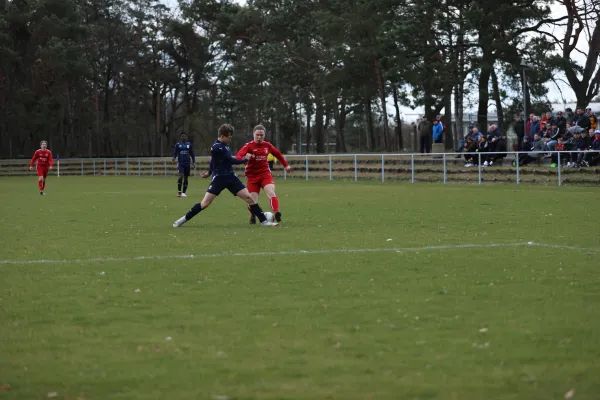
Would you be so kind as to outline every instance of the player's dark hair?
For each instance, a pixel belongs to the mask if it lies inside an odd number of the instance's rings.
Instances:
[[[262,125],[260,124],[258,125],[253,128],[253,132],[255,132],[259,130],[265,131],[266,133],[266,128]]]
[[[40,143],[40,145],[44,143],[47,145],[48,145],[48,142],[46,140],[42,140]]]
[[[233,135],[234,129],[231,125],[227,124],[222,124],[224,125],[221,125],[218,131],[218,135],[219,137],[223,136],[225,137],[229,137]]]

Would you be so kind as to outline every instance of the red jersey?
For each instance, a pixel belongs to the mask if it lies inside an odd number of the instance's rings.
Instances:
[[[37,150],[36,150],[32,158],[30,163],[30,167],[34,167],[33,166],[37,159],[37,166],[40,167],[46,167],[53,166],[53,160],[51,151],[47,149],[45,150],[39,149]]]
[[[281,162],[284,167],[288,167],[288,163],[278,149],[270,143],[265,141],[259,144],[254,141],[252,141],[245,144],[236,155],[237,158],[244,158],[247,153],[255,155],[247,162],[245,170],[245,176],[250,177],[259,176],[271,172],[269,167],[267,158],[270,153]]]

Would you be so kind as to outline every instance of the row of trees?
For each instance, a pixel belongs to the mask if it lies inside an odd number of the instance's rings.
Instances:
[[[424,106],[430,118],[442,113],[444,124],[450,128],[450,115],[455,113],[457,127],[462,125],[465,100],[477,98],[479,126],[486,125],[489,105],[496,105],[502,124],[522,108],[522,61],[536,66],[528,74],[528,111],[545,100],[548,85],[562,71],[580,105],[585,105],[600,92],[599,52],[600,48],[600,3],[596,0],[563,0],[558,4],[542,0],[418,0],[249,0],[244,6],[227,0],[181,0],[176,12],[153,0],[0,0],[0,156],[13,157],[30,153],[42,138],[49,140],[54,151],[66,156],[165,155],[183,130],[193,138],[199,153],[206,153],[219,124],[226,121],[235,125],[239,136],[248,136],[256,123],[267,125],[271,140],[287,152],[303,141],[303,152],[346,151],[360,147],[372,151],[397,151],[404,148],[400,106]],[[590,46],[582,65],[572,61],[584,41]],[[551,5],[560,5],[563,16],[551,17]],[[452,131],[447,128],[446,145],[452,146]],[[386,107],[387,99],[393,99],[393,107]]]

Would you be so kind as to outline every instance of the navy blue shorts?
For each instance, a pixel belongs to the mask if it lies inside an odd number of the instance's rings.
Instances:
[[[185,175],[183,176],[189,177],[190,175],[190,165],[186,165],[178,164],[178,171],[179,173]]]
[[[246,188],[246,187],[236,175],[227,175],[223,176],[214,176],[207,190],[207,192],[218,196],[224,189],[228,189],[234,196],[240,191]]]

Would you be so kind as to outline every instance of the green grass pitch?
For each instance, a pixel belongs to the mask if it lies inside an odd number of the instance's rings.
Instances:
[[[268,228],[248,225],[249,214],[242,201],[224,192],[211,207],[177,230],[170,225],[202,197],[208,181],[192,178],[187,198],[176,198],[176,179],[124,177],[50,177],[44,198],[38,194],[35,178],[0,178],[0,399],[214,399],[563,399],[597,399],[600,394],[600,229],[598,188],[448,185],[280,180],[276,186],[284,217],[282,227]],[[269,207],[263,193],[259,202],[265,210]]]

